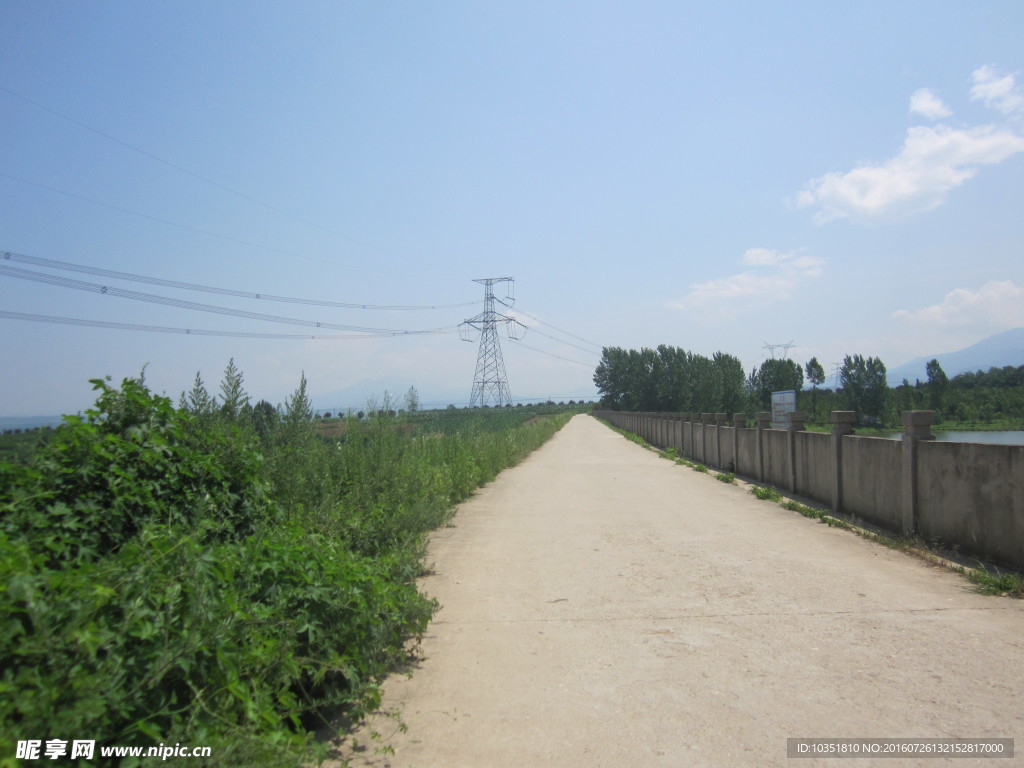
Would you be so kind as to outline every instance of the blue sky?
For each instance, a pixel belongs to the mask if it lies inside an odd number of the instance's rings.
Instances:
[[[749,370],[766,358],[765,343],[795,343],[789,354],[802,363],[814,355],[829,369],[846,354],[879,355],[891,368],[919,355],[948,352],[1024,323],[1024,6],[1018,2],[785,3],[417,2],[65,2],[5,0],[0,15],[0,252],[261,294],[383,305],[454,305],[483,299],[474,278],[514,276],[518,318],[531,329],[522,341],[502,340],[512,398],[589,396],[600,346],[676,345],[709,355],[718,349],[739,356]],[[451,330],[482,307],[384,311],[301,306],[148,286],[6,260],[2,266],[235,309],[343,325],[403,330],[448,329],[447,333],[330,340],[289,340],[161,334],[0,318],[0,416],[73,412],[92,403],[89,378],[145,373],[153,389],[177,397],[199,371],[213,390],[232,356],[254,397],[279,402],[295,387],[303,370],[322,407],[352,406],[415,386],[426,404],[468,403],[477,350]],[[304,328],[135,301],[21,279],[0,273],[0,311],[118,323],[256,333],[305,333]]]

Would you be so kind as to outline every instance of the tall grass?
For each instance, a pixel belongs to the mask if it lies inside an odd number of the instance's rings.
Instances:
[[[213,747],[212,765],[296,765],[318,757],[309,734],[318,716],[347,706],[355,717],[379,703],[378,681],[407,656],[437,607],[416,589],[427,533],[450,517],[453,505],[548,439],[572,414],[533,417],[525,411],[496,429],[492,413],[463,414],[458,430],[390,415],[347,421],[337,436],[322,436],[313,429],[304,381],[283,407],[249,406],[238,372],[230,364],[220,402],[206,393],[200,381],[179,406],[149,392],[141,380],[126,379],[119,389],[97,380],[98,404],[83,417],[71,417],[26,464],[0,466],[0,756],[15,755],[15,740],[94,738],[101,745],[193,744]]]

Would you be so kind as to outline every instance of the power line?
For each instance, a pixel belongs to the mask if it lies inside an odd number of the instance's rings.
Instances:
[[[589,369],[595,369],[594,365],[584,363],[553,353],[530,346],[517,339],[512,339],[516,344],[529,350],[568,362],[585,367]]]
[[[4,252],[2,258],[5,260],[26,263],[57,269],[80,272],[129,281],[139,282],[189,290],[213,293],[238,297],[270,301],[331,307],[370,310],[429,310],[455,308],[475,305],[479,302],[467,302],[444,305],[384,305],[326,301],[309,299],[284,297],[261,293],[249,292],[188,283],[109,270],[9,252]]]
[[[515,311],[522,314],[538,323],[545,325],[565,335],[569,336],[592,346],[602,351],[603,346],[571,333],[559,328],[524,311],[519,308],[515,308]],[[513,305],[505,302],[500,299],[495,299],[500,303],[511,309],[514,308]]]
[[[0,318],[57,324],[83,326],[122,330],[188,335],[263,339],[314,340],[349,340],[405,335],[409,332],[399,331],[388,334],[377,334],[370,336],[363,334],[340,334],[336,335],[259,333],[170,327],[123,323],[14,312],[0,310]],[[420,332],[421,333],[450,334],[455,332],[454,329]]]
[[[558,343],[570,346],[589,354],[596,354],[593,350],[588,349],[581,346],[565,340],[556,338],[556,337],[546,333],[535,327],[529,327],[528,329]]]
[[[306,320],[251,312],[170,298],[51,275],[0,265],[0,274],[27,280],[85,291],[169,306],[278,323],[307,326],[371,334],[416,334],[431,333],[445,329],[407,330],[363,327]]]

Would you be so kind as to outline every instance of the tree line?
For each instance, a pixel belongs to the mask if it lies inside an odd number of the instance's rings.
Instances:
[[[826,380],[825,370],[815,356],[802,366],[791,359],[768,359],[746,373],[737,357],[720,351],[709,357],[677,347],[661,345],[656,348],[627,349],[606,346],[592,378],[601,396],[601,407],[624,411],[726,413],[731,418],[733,414],[770,410],[772,392],[792,390],[798,392],[798,405],[813,423],[827,423],[831,410],[854,410],[860,425],[897,426],[901,410],[936,410],[940,421],[985,422],[1000,420],[1024,420],[1024,366],[999,368],[948,377],[936,359],[926,364],[926,381],[905,382],[894,388],[888,385],[886,367],[881,358],[856,354],[845,356],[837,372],[838,386],[834,389],[822,387]]]

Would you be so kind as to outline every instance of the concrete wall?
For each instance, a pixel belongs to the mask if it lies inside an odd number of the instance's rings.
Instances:
[[[709,425],[705,425],[706,447],[704,462],[708,467],[718,467],[720,466],[717,460],[718,453],[719,431],[716,427]]]
[[[903,441],[847,435],[852,413],[833,412],[834,434],[806,433],[797,422],[792,431],[727,427],[701,423],[699,414],[634,414],[596,410],[595,416],[623,429],[633,431],[661,449],[674,445],[681,456],[724,472],[734,467],[735,473],[795,493],[896,532],[921,535],[925,540],[958,547],[964,552],[1024,570],[1024,446],[934,442],[929,431],[933,415],[929,412],[905,412],[902,416],[906,431]]]
[[[821,500],[831,500],[832,487],[835,464],[831,448],[833,437],[827,434],[803,432],[795,432],[794,436],[797,485],[795,491],[799,494]]]
[[[942,442],[921,442],[918,446],[918,524],[920,533],[925,540],[960,544],[983,557],[1009,563],[1024,564],[1024,450],[1019,446]]]
[[[755,429],[739,429],[739,457],[735,470],[737,474],[752,477],[757,477],[759,473],[757,454],[757,434]]]
[[[900,441],[881,438],[842,436],[842,510],[895,531],[900,531],[903,511],[902,485],[903,477],[902,448]]]
[[[774,430],[762,430],[762,442],[764,477],[763,482],[784,489],[788,489],[790,478],[787,435],[786,431]]]

